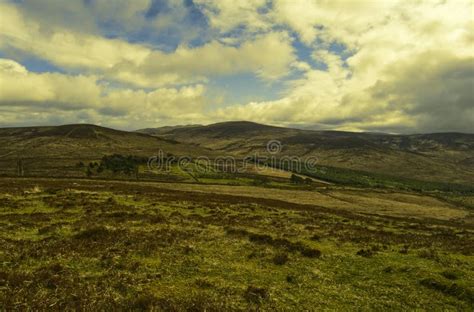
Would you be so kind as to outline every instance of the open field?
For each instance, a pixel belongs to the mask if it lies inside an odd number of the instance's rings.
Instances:
[[[92,310],[239,311],[382,310],[474,310],[474,195],[471,157],[473,137],[469,135],[398,136],[328,132],[310,132],[244,123],[229,123],[205,127],[178,128],[157,133],[157,137],[88,125],[69,125],[57,127],[8,128],[0,131],[0,291],[0,307],[9,310]],[[277,137],[284,144],[280,158],[291,152],[301,156],[295,163],[270,161],[260,157],[268,139]],[[312,168],[301,167],[305,156],[317,155],[320,161]],[[177,161],[178,156],[189,157],[186,162]],[[160,151],[163,158],[153,158]],[[219,159],[222,154],[231,158]]]
[[[474,304],[474,229],[472,197],[458,194],[444,198],[413,192],[348,188],[330,186],[311,190],[281,189],[267,187],[89,180],[77,179],[0,178],[0,263],[0,303],[6,309],[75,309],[84,310],[117,309],[190,311],[255,310],[266,311],[285,310],[386,309],[463,310],[472,311]]]
[[[238,0],[114,0],[0,0],[0,311],[147,311],[186,312],[429,311],[474,311],[474,0]]]

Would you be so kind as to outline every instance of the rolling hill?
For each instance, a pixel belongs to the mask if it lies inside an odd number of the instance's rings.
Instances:
[[[73,124],[59,126],[41,127],[0,128],[0,173],[9,174],[15,174],[17,161],[21,159],[30,172],[52,171],[72,167],[80,161],[87,162],[97,160],[106,155],[117,154],[149,157],[157,154],[159,150],[176,155],[193,155],[212,154],[208,149],[167,139],[134,132],[121,131],[89,124]]]
[[[159,150],[175,155],[195,157],[200,156],[214,157],[221,156],[234,156],[240,158],[256,155],[269,156],[266,146],[268,141],[277,139],[281,144],[281,152],[271,155],[279,158],[286,156],[296,156],[302,159],[310,157],[318,158],[318,165],[352,170],[369,173],[386,175],[419,180],[474,185],[474,134],[446,133],[403,135],[302,130],[271,126],[242,121],[218,123],[205,126],[198,125],[181,126],[139,130],[134,132],[122,131],[93,125],[83,124],[43,127],[0,128],[0,173],[10,175],[16,172],[19,158],[30,168],[30,172],[51,171],[59,167],[71,168],[80,161],[86,162],[95,161],[106,155],[117,154],[149,157],[157,154]]]
[[[316,157],[320,165],[337,167],[430,181],[437,181],[469,184],[474,185],[474,134],[454,133],[445,133],[402,135],[345,132],[339,131],[321,131],[303,130],[277,127],[242,121],[212,124],[205,126],[191,126],[168,128],[146,129],[147,133],[163,139],[196,144],[201,147],[211,149],[223,155],[233,155],[241,157],[248,155],[269,155],[266,150],[267,141],[274,140],[281,142],[281,152],[276,156],[297,156],[303,158]],[[138,130],[139,134],[144,131]]]

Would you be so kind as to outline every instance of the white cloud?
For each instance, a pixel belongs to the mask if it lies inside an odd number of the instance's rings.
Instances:
[[[246,27],[248,31],[253,31],[251,32],[266,30],[270,28],[269,22],[266,18],[264,14],[260,14],[258,10],[264,8],[267,4],[267,0],[248,0],[244,1],[224,0],[215,1],[213,0],[196,0],[195,2],[203,11],[208,17],[212,27],[218,29],[222,34],[230,31],[237,27]]]
[[[27,119],[40,115],[42,119],[49,120],[63,116],[76,116],[79,120],[87,116],[87,121],[107,122],[111,120],[122,119],[124,123],[128,123],[127,128],[150,126],[160,123],[186,119],[192,121],[199,121],[204,119],[203,114],[205,107],[205,87],[199,84],[180,88],[160,88],[150,91],[127,89],[115,89],[100,83],[96,76],[78,75],[74,76],[56,73],[35,73],[29,72],[20,64],[14,61],[6,59],[0,59],[0,110],[5,112],[4,118],[0,118],[0,123],[7,124],[11,123],[12,114],[18,114]]]
[[[92,33],[96,35],[100,35],[100,28],[98,24],[105,23],[121,26],[119,30],[128,31],[136,31],[143,27],[147,22],[144,14],[148,9],[153,1],[149,0],[136,0],[132,1],[126,0],[71,0],[67,1],[59,0],[25,0],[21,2],[21,8],[23,15],[27,16],[27,20],[34,20],[41,24],[45,24],[52,29],[61,29],[66,27],[71,30],[82,32]],[[8,1],[3,0],[3,2],[8,3]]]
[[[472,131],[474,94],[472,92],[474,71],[471,66],[474,62],[472,4],[468,1],[448,1],[437,3],[426,2],[414,3],[390,1],[373,2],[365,1],[352,2],[342,1],[321,2],[315,1],[275,1],[273,14],[276,21],[285,23],[295,30],[302,41],[315,48],[311,56],[316,62],[326,64],[327,70],[306,69],[304,77],[292,81],[284,97],[275,101],[255,102],[222,109],[217,112],[218,118],[233,119],[247,119],[266,123],[318,125],[323,128],[354,130],[431,131]],[[349,48],[351,55],[346,59],[329,49],[330,42],[337,42]],[[317,38],[323,40],[323,44],[315,44]]]
[[[33,20],[29,20],[13,5],[0,4],[0,49],[4,50],[15,49],[28,53],[49,61],[56,65],[68,68],[74,68],[96,70],[104,70],[112,67],[121,62],[128,62],[136,64],[145,58],[150,52],[146,47],[140,45],[132,44],[119,40],[108,39],[94,35],[76,32],[63,28],[49,29],[47,25],[41,24]]]
[[[0,10],[2,14],[0,21],[0,49],[4,50],[15,49],[23,51],[49,61],[58,66],[69,69],[83,70],[100,75],[112,80],[116,80],[143,87],[156,87],[168,84],[179,84],[194,83],[198,81],[205,81],[207,76],[214,75],[231,74],[241,72],[254,72],[263,79],[276,79],[288,74],[291,64],[295,58],[290,38],[283,33],[270,33],[242,43],[239,47],[228,46],[217,41],[212,41],[200,47],[192,48],[180,45],[175,51],[167,53],[137,44],[131,44],[125,41],[117,39],[109,39],[94,35],[69,30],[65,28],[51,29],[33,20],[27,20],[15,6],[11,5],[0,4]]]
[[[38,103],[45,103],[44,105],[58,106],[64,109],[68,109],[80,107],[89,107],[97,104],[101,92],[100,88],[96,83],[96,77],[86,76],[81,75],[75,76],[69,76],[56,73],[46,73],[40,74],[30,73],[21,65],[11,60],[0,59],[0,101],[3,103],[10,103],[14,105],[20,105],[33,106]]]
[[[270,80],[277,79],[287,75],[290,71],[291,64],[296,60],[289,36],[284,33],[275,33],[275,32],[257,37],[251,41],[246,42],[237,47],[228,46],[214,41],[197,48],[179,47],[172,53],[153,52],[138,66],[119,68],[118,72],[124,74],[129,70],[130,75],[135,75],[136,79],[146,85],[163,78],[167,83],[179,83],[187,80],[200,79],[213,75],[229,75],[244,72],[253,72],[262,78]]]
[[[469,131],[473,120],[472,70],[474,38],[473,4],[471,0],[431,1],[361,1],[273,0],[270,6],[266,0],[236,1],[199,0],[195,2],[208,18],[213,37],[198,46],[190,46],[184,34],[177,32],[184,38],[175,51],[167,52],[154,49],[150,45],[130,43],[124,40],[103,38],[96,24],[97,18],[117,22],[127,30],[140,29],[146,22],[142,13],[151,5],[149,0],[112,2],[96,0],[86,7],[79,1],[43,0],[23,10],[17,5],[0,2],[0,50],[6,56],[19,52],[46,60],[75,75],[30,73],[20,64],[5,60],[1,63],[3,74],[0,98],[16,107],[44,103],[54,103],[58,107],[73,109],[80,107],[94,111],[90,116],[117,116],[129,113],[131,118],[142,118],[139,112],[154,112],[143,118],[162,120],[168,118],[202,120],[245,119],[276,124],[313,124],[336,129],[393,129],[397,131],[411,131],[431,129]],[[212,79],[250,72],[267,81],[292,77],[279,100],[247,103],[204,112],[206,83]],[[186,12],[182,2],[169,2],[174,13],[153,21],[156,31],[180,22]],[[296,51],[295,40],[300,40],[308,51]],[[104,85],[103,80],[113,82],[115,89]],[[76,24],[81,20],[88,25],[82,29]],[[72,90],[74,85],[81,86],[82,93]],[[314,64],[324,63],[327,68],[322,69]],[[336,52],[334,44],[346,50]],[[70,26],[64,16],[71,16]],[[15,78],[7,80],[7,72]],[[119,88],[121,84],[135,86]],[[177,85],[191,85],[179,88],[173,87]],[[190,30],[190,38],[196,34]],[[309,53],[310,58],[300,56]]]

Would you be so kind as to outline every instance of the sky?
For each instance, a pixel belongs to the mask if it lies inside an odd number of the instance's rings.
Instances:
[[[43,0],[0,0],[0,127],[89,123],[127,130],[170,125],[205,124],[234,120],[244,120],[274,125],[314,129],[403,133],[440,132],[474,132],[474,9],[472,0],[391,1],[331,0]]]

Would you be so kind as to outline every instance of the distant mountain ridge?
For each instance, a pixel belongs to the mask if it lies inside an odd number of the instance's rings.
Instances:
[[[281,152],[278,156],[318,157],[321,164],[352,169],[404,176],[413,176],[424,180],[437,179],[443,179],[451,181],[474,183],[474,134],[456,133],[445,133],[398,135],[391,134],[336,131],[303,130],[264,125],[256,123],[243,121],[235,121],[212,124],[205,126],[179,127],[156,132],[155,136],[174,140],[178,142],[190,143],[229,155],[243,156],[257,153],[261,155],[266,153],[266,143],[271,140],[278,140],[281,144]]]
[[[196,137],[201,139],[208,138],[218,139],[239,138],[252,134],[265,135],[269,134],[276,135],[275,139],[281,138],[282,143],[293,144],[327,144],[328,147],[344,147],[348,148],[363,147],[388,146],[403,150],[431,149],[442,148],[453,148],[463,150],[474,149],[474,134],[460,133],[453,132],[445,133],[413,134],[393,134],[339,131],[329,130],[330,131],[318,130],[305,130],[265,125],[252,122],[242,121],[233,121],[204,125],[192,125],[156,128],[151,128],[136,130],[136,132],[162,137],[168,137],[185,141],[191,140],[190,136]]]
[[[319,165],[330,166],[425,180],[474,184],[474,134],[454,133],[445,133],[401,135],[304,130],[278,127],[243,121],[210,124],[206,126],[194,125],[144,129],[136,131],[124,131],[88,124],[77,124],[57,126],[35,127],[0,128],[0,166],[11,166],[19,158],[43,160],[48,159],[66,159],[72,164],[82,159],[93,160],[114,153],[147,157],[155,155],[160,150],[170,154],[193,157],[202,156],[212,157],[221,156],[234,156],[238,158],[255,155],[271,155],[265,148],[270,140],[279,142],[281,149],[273,157],[291,156],[300,158],[317,157]]]
[[[0,128],[0,155],[15,154],[25,157],[46,157],[50,156],[59,157],[96,158],[115,153],[145,156],[150,156],[157,153],[160,149],[167,152],[178,154],[192,153],[192,155],[210,152],[201,148],[179,143],[170,139],[162,138],[141,133],[118,130],[90,124],[69,124],[71,125],[28,127]]]
[[[171,131],[175,129],[187,128],[200,127],[204,125],[196,124],[194,125],[182,125],[170,126],[166,126],[155,128],[146,128],[137,130],[134,132],[141,133],[152,135],[164,134],[165,133]]]

